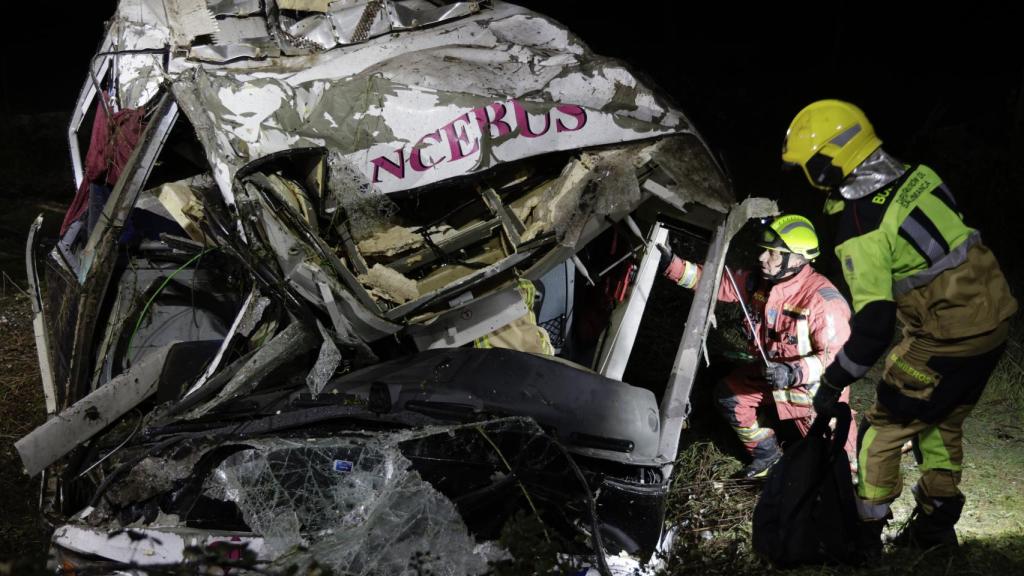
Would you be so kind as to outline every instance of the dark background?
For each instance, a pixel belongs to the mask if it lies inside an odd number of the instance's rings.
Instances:
[[[798,175],[781,171],[779,154],[786,127],[798,109],[818,98],[841,98],[858,104],[869,116],[888,151],[904,161],[928,163],[953,187],[971,225],[979,227],[1006,267],[1020,271],[1016,246],[1020,241],[1022,134],[1024,123],[1024,34],[1008,3],[962,3],[939,9],[939,2],[913,9],[878,3],[819,3],[800,6],[702,2],[615,2],[530,1],[521,2],[566,24],[599,54],[621,58],[669,95],[696,125],[729,171],[739,198],[751,195],[778,197],[784,210],[803,212],[820,224],[823,241],[831,236],[820,210],[821,199]],[[85,70],[117,2],[103,0],[61,5],[22,5],[10,9],[0,54],[0,177],[4,182],[3,201],[23,214],[0,216],[3,250],[13,257],[22,250],[6,248],[23,242],[28,220],[42,209],[49,221],[59,219],[58,205],[72,198],[70,169],[63,137],[70,109],[85,78]],[[21,277],[22,271],[8,257],[2,264],[8,274]]]

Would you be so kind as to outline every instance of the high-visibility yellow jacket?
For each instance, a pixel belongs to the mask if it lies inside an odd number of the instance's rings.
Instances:
[[[929,167],[920,165],[908,168],[901,177],[875,192],[859,199],[844,201],[835,250],[851,293],[854,312],[850,338],[825,372],[826,377],[832,385],[844,386],[865,375],[889,345],[898,315],[910,335],[938,340],[962,339],[992,331],[1017,310],[1017,304],[993,255],[982,243],[979,232],[966,225],[950,190]]]

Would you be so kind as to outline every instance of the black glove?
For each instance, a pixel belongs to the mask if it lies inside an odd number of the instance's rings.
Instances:
[[[768,384],[775,390],[783,390],[792,386],[796,381],[796,371],[791,365],[786,363],[768,362],[763,372],[764,377]]]
[[[843,390],[833,385],[823,376],[813,399],[813,406],[815,411],[818,415],[831,416]]]
[[[666,272],[673,259],[674,255],[672,251],[668,246],[658,243],[655,245],[661,253],[659,264],[658,273],[659,275],[663,276]]]

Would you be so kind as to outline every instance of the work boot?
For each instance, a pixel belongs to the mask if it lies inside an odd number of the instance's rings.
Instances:
[[[861,555],[861,562],[865,564],[875,564],[881,559],[883,542],[882,541],[882,533],[887,523],[886,519],[879,520],[862,520],[858,523],[857,538],[858,550]]]
[[[908,521],[901,532],[892,540],[893,544],[897,546],[925,549],[941,546],[958,547],[958,542],[954,527],[960,516],[965,500],[964,496],[960,495],[955,497],[932,498],[932,512],[928,513],[920,503],[916,505]]]
[[[761,478],[766,476],[771,467],[779,461],[782,456],[782,452],[777,443],[774,436],[770,436],[757,444],[752,451],[753,461],[737,473],[737,478],[750,479]]]

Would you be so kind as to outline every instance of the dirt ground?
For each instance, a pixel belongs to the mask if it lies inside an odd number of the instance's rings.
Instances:
[[[45,557],[48,530],[43,526],[38,511],[39,484],[25,476],[13,443],[45,420],[45,413],[33,339],[31,311],[28,299],[10,281],[0,280],[0,395],[0,520],[0,562],[18,559],[41,566]]]

